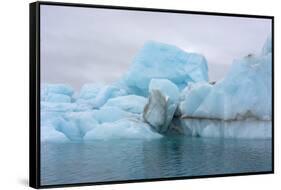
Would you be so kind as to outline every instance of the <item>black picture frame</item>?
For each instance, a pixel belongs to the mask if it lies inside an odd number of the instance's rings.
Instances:
[[[29,3],[29,32],[30,44],[29,55],[30,63],[29,67],[30,71],[29,78],[29,185],[34,188],[70,187],[71,186],[99,185],[104,184],[115,184],[126,183],[145,182],[190,179],[199,178],[224,177],[231,176],[239,176],[263,174],[274,174],[274,16],[240,14],[196,11],[179,10],[161,9],[151,8],[131,7],[100,5],[73,3],[52,2],[40,1],[40,2]],[[234,173],[228,174],[221,174],[197,176],[176,177],[133,180],[114,181],[100,182],[78,183],[70,184],[48,185],[41,185],[40,180],[40,5],[51,5],[58,6],[79,7],[98,8],[109,9],[128,10],[139,11],[161,12],[170,13],[177,13],[201,15],[210,15],[223,16],[238,17],[271,19],[272,43],[272,115],[272,170],[263,172]]]

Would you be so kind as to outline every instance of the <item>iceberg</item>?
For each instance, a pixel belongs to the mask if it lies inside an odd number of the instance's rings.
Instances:
[[[149,86],[149,99],[144,109],[143,115],[143,119],[152,126],[153,129],[160,133],[165,133],[168,129],[175,112],[178,104],[180,94],[178,89],[177,86],[170,81],[166,79],[152,79]]]
[[[245,57],[239,60],[234,60],[229,72],[225,78],[214,85],[210,85],[206,83],[195,84],[188,87],[184,91],[186,94],[183,101],[180,104],[180,111],[183,118],[209,118],[227,120],[241,120],[250,117],[262,120],[271,120],[271,100],[272,96],[271,91],[271,72],[272,57],[270,52],[265,55],[262,54],[257,56],[251,55]]]
[[[227,138],[271,138],[272,131],[272,88],[272,71],[271,38],[268,38],[259,55],[249,55],[243,58],[235,60],[225,78],[213,84],[208,83],[208,71],[207,62],[201,54],[188,53],[174,46],[155,42],[147,42],[137,56],[128,72],[116,83],[106,85],[100,84],[84,84],[80,91],[75,93],[71,86],[62,84],[42,84],[40,105],[41,123],[41,141],[89,141],[112,138],[152,139],[159,138],[173,131],[188,136]]]
[[[194,53],[188,53],[174,46],[166,44],[151,41],[146,43],[135,58],[132,65],[129,70],[125,75],[119,82],[125,89],[126,87],[129,94],[134,94],[142,96],[148,96],[148,92],[149,84],[151,79],[167,79],[174,83],[181,91],[189,83],[193,82],[208,81],[208,68],[206,59],[202,55]]]
[[[272,71],[272,67],[271,42],[269,38],[265,44],[260,55],[249,55],[241,59],[234,60],[229,72],[224,79],[212,85],[206,82],[195,83],[188,86],[183,90],[181,94],[179,110],[181,114],[179,118],[174,118],[173,123],[173,128],[180,133],[189,136],[228,138],[234,138],[263,139],[271,138],[272,134],[272,112],[272,88],[272,83],[271,79]]]

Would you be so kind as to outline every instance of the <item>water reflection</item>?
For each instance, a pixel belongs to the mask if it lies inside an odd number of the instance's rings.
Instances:
[[[74,183],[120,180],[142,179],[184,176],[193,176],[215,174],[266,171],[271,171],[271,140],[240,140],[209,138],[189,138],[182,136],[171,136],[156,140],[121,140],[96,141],[89,143],[46,143],[42,144],[41,169],[42,184],[51,184]]]

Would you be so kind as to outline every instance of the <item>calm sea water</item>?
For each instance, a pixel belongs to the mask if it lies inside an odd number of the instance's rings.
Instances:
[[[271,171],[271,140],[242,140],[207,138],[192,138],[180,136],[173,136],[155,140],[114,140],[94,141],[90,143],[42,143],[41,148],[41,179],[42,185],[67,184],[75,183],[126,180],[160,178],[182,176],[194,176],[214,174],[240,173],[247,172]]]

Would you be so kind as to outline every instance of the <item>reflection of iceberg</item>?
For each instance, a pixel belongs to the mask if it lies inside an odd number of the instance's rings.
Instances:
[[[84,84],[79,93],[75,93],[70,86],[61,84],[47,84],[42,86],[41,93],[41,140],[46,141],[60,141],[71,140],[76,141],[112,138],[140,138],[145,139],[158,138],[174,130],[188,136],[235,138],[271,138],[271,95],[271,61],[271,39],[269,38],[263,47],[261,55],[257,56],[251,55],[239,60],[234,61],[226,77],[215,84],[208,84],[208,69],[206,59],[199,54],[187,53],[174,46],[153,42],[148,42],[137,56],[128,72],[117,82],[109,85],[95,84]]]

